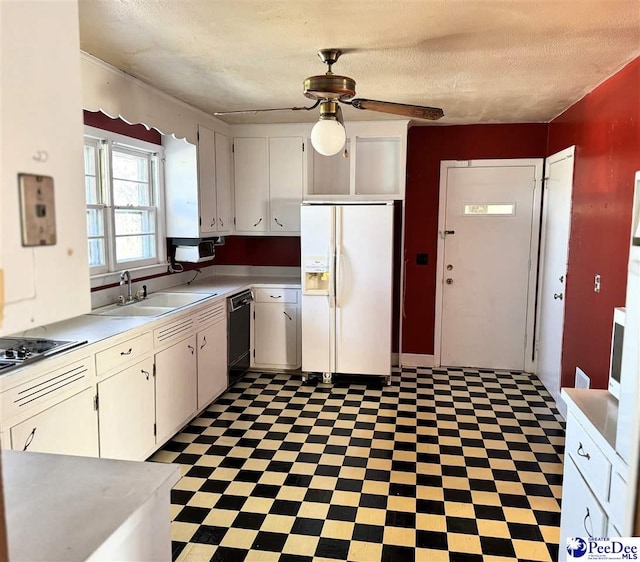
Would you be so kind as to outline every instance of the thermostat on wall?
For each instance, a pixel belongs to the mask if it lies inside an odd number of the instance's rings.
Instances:
[[[22,232],[22,246],[31,246],[55,245],[57,241],[56,232],[54,194],[54,184],[53,177],[30,174],[18,174],[19,184]]]

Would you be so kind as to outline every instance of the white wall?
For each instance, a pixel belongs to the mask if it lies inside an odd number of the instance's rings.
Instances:
[[[158,129],[163,134],[172,134],[178,138],[184,138],[193,144],[197,144],[197,126],[200,124],[229,136],[229,125],[220,120],[128,75],[100,60],[86,53],[81,53],[81,61],[83,108],[90,111],[101,111],[112,117],[119,117],[131,124],[141,124]]]

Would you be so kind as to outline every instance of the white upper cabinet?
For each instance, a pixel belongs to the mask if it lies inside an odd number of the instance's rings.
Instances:
[[[216,225],[218,233],[230,232],[233,226],[230,171],[231,161],[231,148],[228,136],[215,131],[215,175],[216,197],[217,219]]]
[[[2,104],[0,163],[0,336],[52,323],[89,312],[91,307],[90,296],[83,157],[82,92],[80,66],[78,7],[76,2],[2,2],[0,97]],[[23,245],[22,215],[34,226],[33,232],[56,233]],[[19,174],[32,175],[30,194],[20,205]],[[38,186],[41,179],[54,185],[49,199],[44,197]]]
[[[281,125],[240,125],[232,127],[235,198],[235,230],[238,234],[273,235],[291,236],[300,234],[299,214],[306,178],[308,150],[306,140],[311,128],[310,124]]]
[[[269,232],[269,223],[268,146],[266,137],[248,137],[246,138],[234,138],[233,145],[235,192],[235,230],[246,233],[257,232]]]
[[[304,168],[303,163],[303,137],[271,137],[269,141],[269,189],[270,211],[270,230],[277,232],[300,232],[300,206],[302,198],[302,192]]]
[[[198,146],[194,145],[183,139],[177,139],[170,135],[164,135],[162,143],[165,149],[165,187],[167,236],[174,238],[195,238],[217,236],[227,234],[232,230],[229,169],[230,163],[230,149],[228,136],[206,127],[198,125]]]
[[[405,195],[407,135],[408,121],[380,121],[378,122],[351,122],[346,124],[347,138],[344,150],[334,156],[326,157],[313,150],[313,156],[310,160],[309,180],[305,194],[305,199],[362,200],[403,200]]]

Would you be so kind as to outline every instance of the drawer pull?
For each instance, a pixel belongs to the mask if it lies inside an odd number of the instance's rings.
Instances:
[[[588,507],[586,509],[586,514],[583,520],[583,524],[585,531],[591,539],[592,537],[593,539],[593,532],[592,525],[590,517],[590,513]],[[591,532],[587,527],[587,518],[589,521],[589,527],[591,528]]]
[[[26,440],[22,451],[26,451],[32,442],[35,436],[35,433],[38,427],[34,427],[29,435]]]
[[[287,312],[283,311],[283,313],[291,322],[292,318]]]
[[[577,450],[577,454],[582,457],[586,458],[588,461],[591,458],[589,453],[584,452],[583,446],[581,442],[579,442],[579,446]]]
[[[195,350],[195,348],[193,346],[189,345],[187,346],[189,350],[190,350],[192,355],[194,354]]]
[[[129,348],[128,351],[124,352],[124,351],[120,353],[122,357],[123,356],[130,355],[132,352],[132,348]]]
[[[270,295],[270,298],[274,299],[278,299],[282,298],[282,295]]]
[[[203,342],[201,346],[200,345],[200,349],[202,349],[206,346],[207,342],[206,340],[206,336],[203,337]]]
[[[262,220],[262,216],[254,225],[253,223],[253,227],[254,227],[258,226],[261,222]]]
[[[274,218],[274,220],[278,226],[283,227],[283,224],[279,222],[277,218]]]
[[[141,370],[141,373],[145,375],[146,376],[146,380],[149,380],[150,374],[149,372],[145,370]]]

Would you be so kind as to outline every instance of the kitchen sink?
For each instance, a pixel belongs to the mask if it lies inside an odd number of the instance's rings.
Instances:
[[[198,301],[209,297],[209,294],[187,293],[165,293],[160,292],[149,295],[146,299],[129,306],[141,307],[162,307],[177,308],[191,304]]]
[[[172,311],[175,308],[169,307],[158,307],[150,306],[142,307],[137,304],[127,305],[129,306],[110,305],[94,311],[90,314],[105,316],[129,317],[133,317],[150,316],[148,317],[158,316]]]
[[[147,298],[125,306],[114,304],[99,308],[90,313],[94,315],[125,317],[151,317],[158,316],[207,298],[212,295],[207,294],[191,293],[165,293],[159,292],[148,296]]]

